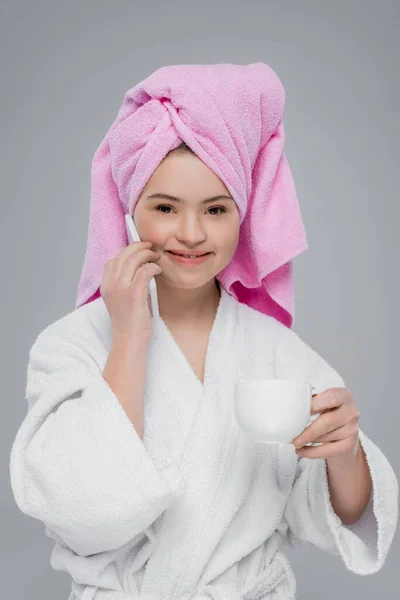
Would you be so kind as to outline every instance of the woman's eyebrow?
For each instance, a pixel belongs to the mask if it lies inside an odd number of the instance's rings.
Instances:
[[[159,193],[155,193],[146,197],[146,199],[156,199],[156,198],[169,200],[184,204],[185,204],[185,201],[181,199],[167,194]],[[232,196],[228,196],[223,194],[224,195],[219,195],[203,200],[200,204],[207,204],[219,200],[233,200]]]

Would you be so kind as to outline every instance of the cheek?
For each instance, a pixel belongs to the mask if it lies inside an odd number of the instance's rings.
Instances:
[[[145,210],[142,210],[138,207],[133,214],[133,218],[141,239],[143,241],[148,241],[152,242],[155,247],[162,246],[164,237],[158,227],[155,227],[153,219],[150,212]]]
[[[234,254],[238,245],[239,239],[240,227],[240,223],[238,219],[236,222],[232,223],[232,224],[228,229],[229,234],[227,237],[226,241],[226,245],[230,247],[230,251],[232,255]]]
[[[238,243],[238,234],[236,229],[233,227],[227,231],[230,231],[220,242],[219,249],[220,247],[220,257],[225,266],[230,262],[234,255],[236,251]]]

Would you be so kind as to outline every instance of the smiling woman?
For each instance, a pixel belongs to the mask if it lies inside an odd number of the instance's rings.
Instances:
[[[358,522],[352,522],[364,505],[356,469],[348,462],[344,479],[354,485],[344,486],[337,468],[328,482],[326,461],[297,456],[291,444],[258,444],[240,428],[235,410],[235,385],[242,379],[277,379],[306,382],[323,391],[346,387],[340,375],[291,329],[294,317],[294,285],[291,261],[308,247],[291,172],[283,151],[285,90],[271,67],[260,62],[248,65],[174,65],[161,68],[127,92],[115,123],[104,138],[93,159],[89,235],[77,298],[77,309],[44,328],[30,349],[26,388],[27,414],[13,444],[10,466],[12,488],[20,511],[46,523],[46,534],[56,542],[50,565],[72,575],[71,600],[159,600],[219,598],[293,599],[297,596],[294,573],[282,550],[285,542],[307,541],[341,559],[351,572],[366,576],[382,568],[396,530],[398,510],[398,485],[395,473],[382,451],[359,429],[359,435],[372,480],[371,500]],[[146,287],[155,272],[161,318],[150,319]],[[126,214],[133,215],[142,242],[127,245]],[[347,526],[336,513],[329,496],[332,482],[341,515],[347,514]],[[201,259],[174,258],[172,252],[208,255]],[[105,274],[104,297],[94,297]],[[154,264],[138,269],[149,257]]]
[[[180,329],[188,328],[194,322],[202,332],[212,323],[220,296],[216,275],[226,267],[236,250],[239,236],[240,219],[237,205],[223,182],[197,156],[184,142],[177,148],[168,153],[153,174],[142,191],[135,208],[133,216],[140,238],[152,243],[152,248],[161,254],[158,263],[164,271],[155,275],[160,313],[163,319],[173,327],[179,323]],[[197,258],[185,258],[176,254],[188,256],[201,255]],[[159,200],[167,200],[168,204],[161,204]]]

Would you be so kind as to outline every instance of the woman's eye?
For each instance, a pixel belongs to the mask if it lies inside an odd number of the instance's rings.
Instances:
[[[168,209],[173,207],[165,205],[164,205],[160,205],[156,207],[156,210],[160,212],[165,212],[162,210],[159,209],[167,208]],[[166,213],[164,214],[168,214],[170,213]]]
[[[170,212],[166,212],[163,210],[159,210],[162,209],[172,209],[173,207],[169,205],[158,205],[156,208],[156,210],[163,213],[164,214],[170,214]],[[216,216],[217,216],[227,211],[226,210],[224,207],[211,207],[209,210],[209,211],[214,210],[218,210],[222,212],[216,213],[211,213]]]
[[[227,211],[226,210],[224,207],[212,207],[208,210],[218,210],[222,212],[218,213],[212,213],[215,214],[217,216]]]

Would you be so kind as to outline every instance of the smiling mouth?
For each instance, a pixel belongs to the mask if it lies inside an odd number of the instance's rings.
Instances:
[[[210,252],[199,255],[180,254],[170,251],[167,251],[167,252],[172,254],[176,256],[179,256],[189,258],[198,258],[204,256],[208,254],[210,254]]]

